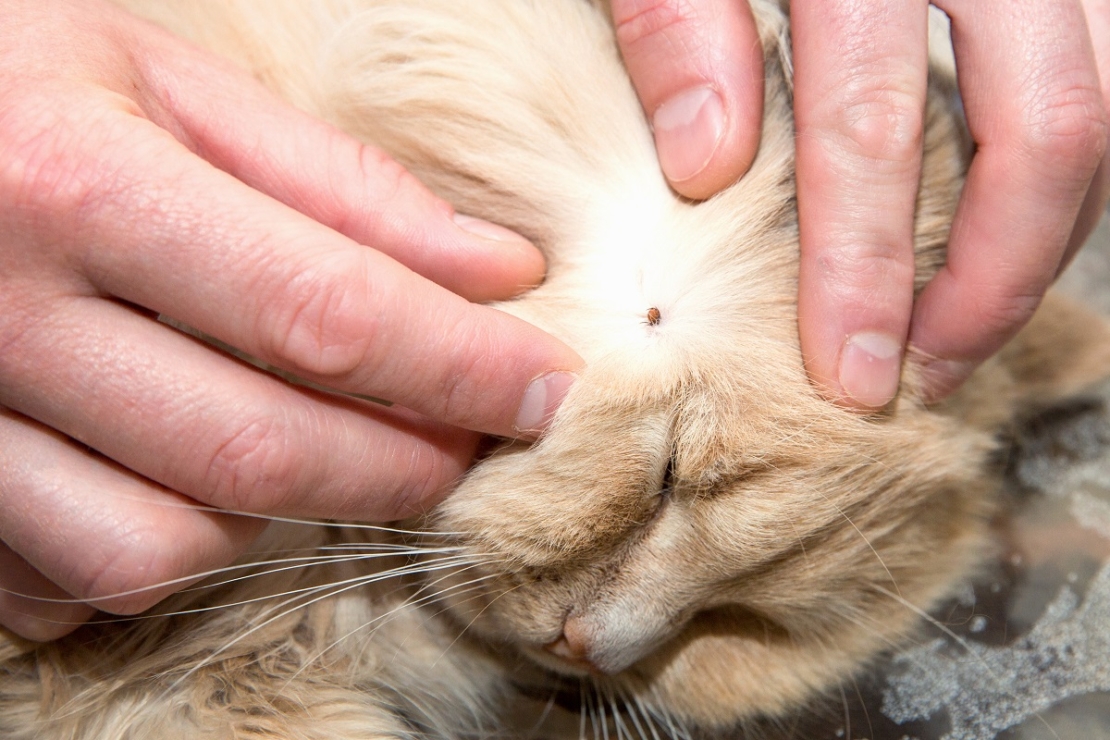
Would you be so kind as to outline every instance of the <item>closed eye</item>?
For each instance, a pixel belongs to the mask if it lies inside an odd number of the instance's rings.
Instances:
[[[666,500],[671,498],[677,483],[675,473],[675,460],[673,454],[668,458],[659,493],[660,498]]]

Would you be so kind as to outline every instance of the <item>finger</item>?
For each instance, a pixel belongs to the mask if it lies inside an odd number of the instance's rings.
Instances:
[[[16,629],[39,630],[34,639],[56,636],[89,616],[89,605],[74,602],[73,598],[114,613],[137,613],[187,584],[179,580],[231,562],[265,526],[263,521],[198,509],[196,503],[142,479],[19,414],[0,410],[0,466],[5,472],[0,493],[0,507],[4,512],[0,533],[11,550],[0,555],[15,567],[3,570],[5,588],[36,598],[17,600],[16,609],[27,620]]]
[[[95,298],[71,298],[34,306],[39,320],[9,342],[0,357],[0,402],[94,449],[145,478],[204,503],[228,510],[315,517],[383,521],[418,515],[438,501],[469,464],[478,435],[433,424],[404,411],[297,388],[214,351],[203,344],[122,306]],[[17,307],[6,309],[20,323]],[[78,506],[71,516],[81,519]]]
[[[10,548],[0,541],[0,625],[29,640],[44,642],[57,639],[75,630],[97,612],[94,608],[77,600],[41,574]]]
[[[911,342],[926,360],[923,367],[928,399],[942,397],[961,383],[977,364],[997,350],[1029,319],[1059,267],[1080,208],[1105,149],[1105,111],[1083,11],[1076,3],[1023,0],[1001,7],[994,3],[938,2],[951,18],[964,105],[977,148],[951,231],[947,264],[922,292],[915,310]]]
[[[913,300],[913,215],[920,169],[927,68],[927,3],[922,0],[895,0],[878,4],[840,1],[794,4],[791,12],[795,69],[795,109],[797,133],[797,180],[801,257],[799,277],[799,332],[808,374],[830,398],[850,408],[873,409],[886,405],[896,393]]]
[[[1071,261],[1104,216],[1107,200],[1110,196],[1110,153],[1105,153],[1093,177],[1089,188],[1080,208],[1057,273],[1057,278]],[[1107,103],[1110,104],[1110,98],[1106,98]]]
[[[50,175],[30,187],[43,202],[26,210],[57,214],[34,235],[45,250],[76,241],[86,248],[77,265],[98,290],[175,318],[267,362],[329,387],[388,399],[450,424],[505,436],[542,429],[582,361],[572,350],[548,335],[504,313],[470,303],[424,279],[378,251],[365,248],[261,194],[193,156],[159,128],[125,110],[107,109],[93,126],[88,106],[79,104],[55,116],[50,136],[78,143],[63,159],[49,146],[12,151],[25,159],[21,169]]]
[[[1103,211],[1110,196],[1110,152],[1105,152],[1101,163],[1093,179],[1071,235],[1062,265],[1067,265],[1078,250],[1085,242],[1103,216]],[[1110,111],[1110,0],[1084,0],[1082,4],[1091,39],[1095,62],[1098,73],[1104,110]]]
[[[696,2],[673,0],[615,0],[611,3],[620,49],[645,111],[651,120],[661,168],[674,189],[690,198],[706,198],[738,179],[749,168],[758,146],[762,115],[763,66],[760,42],[748,3],[735,0],[703,0]]]
[[[437,197],[387,155],[282,102],[241,71],[199,52],[153,27],[132,40],[144,83],[143,107],[161,127],[173,131],[195,151],[217,167],[359,243],[373,247],[446,288],[477,302],[509,298],[541,283],[546,265],[540,252],[520,235],[485,221],[456,214],[449,204]]]

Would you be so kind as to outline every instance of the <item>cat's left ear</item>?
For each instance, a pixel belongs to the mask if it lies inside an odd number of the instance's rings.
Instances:
[[[941,407],[958,410],[975,409],[972,421],[996,424],[1061,402],[1082,393],[1110,376],[1110,321],[1079,304],[1050,292],[1029,324],[994,357],[978,369],[960,391]]]

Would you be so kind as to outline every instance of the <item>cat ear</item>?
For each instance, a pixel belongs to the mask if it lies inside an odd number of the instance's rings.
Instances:
[[[1030,323],[1000,354],[999,361],[1008,371],[1015,386],[1016,400],[1027,403],[1052,403],[1080,393],[1110,375],[1110,321],[1087,308],[1063,297],[1049,293]]]
[[[1044,409],[1082,393],[1110,376],[1110,321],[1087,308],[1061,296],[1049,292],[1029,324],[996,356],[983,365],[945,405],[973,423],[997,427],[1008,420]]]

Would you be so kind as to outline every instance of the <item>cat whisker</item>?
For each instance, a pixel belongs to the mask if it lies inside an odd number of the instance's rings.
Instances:
[[[488,601],[470,621],[459,634],[452,641],[444,650],[440,657],[446,654],[458,641],[467,630],[471,628],[475,621],[481,617],[496,601],[520,587],[521,583],[509,589],[503,591],[499,594]]]
[[[579,709],[580,720],[579,723],[579,740],[585,740],[586,736],[587,708],[586,697],[586,687],[585,682],[580,682],[579,685],[580,690]]]
[[[348,589],[357,587],[363,584],[356,584],[305,602],[289,609],[284,609],[287,605],[297,600],[300,595],[292,597],[275,606],[267,612],[263,616],[280,612],[260,623],[216,649],[208,656],[192,667],[163,689],[161,693],[163,699],[170,695],[179,688],[182,683],[213,662],[218,655],[225,652],[233,646],[255,632],[299,609]],[[77,713],[82,710],[76,704],[67,710],[68,703],[61,707],[54,715],[60,719]],[[336,584],[326,584],[311,588],[308,593],[323,591],[331,588]],[[167,672],[155,674],[155,678],[168,678]],[[71,702],[77,701],[75,697]],[[269,597],[274,598],[276,594]]]
[[[290,524],[339,529],[351,529],[417,537],[422,537],[428,533],[420,530],[400,528],[368,523],[339,521],[275,515],[234,509],[227,509],[195,502],[177,501],[160,501],[154,505],[167,508],[227,515]],[[112,494],[125,501],[131,501],[145,505],[153,503],[148,498],[116,492]],[[435,534],[447,537],[460,537],[466,533],[441,531]]]
[[[614,686],[610,689],[615,693],[620,703],[621,711],[622,716],[627,716],[632,725],[635,729],[636,733],[635,737],[641,740],[647,740],[647,736],[640,722],[635,706],[628,699],[626,691],[619,684]],[[631,736],[631,729],[628,734]]]
[[[597,689],[596,685],[593,685],[594,690],[591,694],[595,701],[594,706],[596,710],[597,722],[597,727],[600,731],[600,736],[601,740],[609,740],[608,719],[602,697]]]
[[[113,617],[89,621],[94,624],[120,623],[217,611],[261,602],[288,596],[294,596],[321,588],[321,586],[308,586],[264,595],[232,602],[218,603],[208,606],[170,611],[155,611],[138,615]],[[369,576],[358,576],[367,583],[371,583],[395,577],[425,572],[420,563],[411,563],[397,568],[378,572]],[[255,576],[270,575],[295,568],[280,568],[222,582],[214,585],[222,585]],[[319,564],[331,564],[363,559],[358,557],[352,557],[339,560],[331,559]],[[454,556],[432,563],[439,563],[445,561],[455,561],[464,556]]]
[[[384,558],[419,555],[433,555],[459,553],[461,548],[443,548],[435,550],[377,552],[342,555],[325,555],[254,562],[217,570],[205,575],[215,574],[229,570],[263,566],[288,564],[281,567],[255,572],[224,580],[201,584],[181,590],[185,593],[210,589],[241,581],[309,567],[315,565],[324,565],[348,562],[367,561]]]
[[[543,709],[536,721],[529,730],[525,736],[527,738],[531,738],[535,737],[550,715],[556,705],[560,688],[556,685],[552,690],[550,696]]]
[[[325,565],[334,563],[390,557],[448,553],[462,551],[460,547],[446,547],[434,549],[413,548],[392,549],[388,551],[345,555],[306,556],[243,562],[162,581],[145,586],[100,596],[94,599],[54,598],[32,595],[0,587],[0,592],[41,603],[68,604],[86,603],[94,606],[99,602],[141,594],[184,583],[189,583],[226,573],[273,565],[284,565],[279,568],[251,573],[221,581],[200,584],[182,589],[178,593],[186,593],[216,588],[240,581],[316,565]]]
[[[255,568],[264,568],[268,566],[281,566],[253,572],[219,581],[206,582],[181,590],[180,594],[211,589],[246,580],[309,567],[316,565],[324,565],[358,561],[366,561],[384,558],[401,557],[403,553],[393,552],[372,552],[355,554],[303,556],[299,557],[248,562],[202,574],[206,577],[224,572]]]
[[[840,515],[856,532],[871,551],[887,575],[892,585],[901,598],[901,593],[895,578],[878,551],[863,532],[847,514],[846,512],[828,497],[818,491],[830,506],[834,508]]]
[[[468,590],[476,590],[483,581],[495,577],[495,574],[488,574],[460,583],[451,585],[446,589],[436,591],[425,595],[419,598],[410,598],[397,607],[386,612],[339,637],[319,652],[289,678],[286,683],[295,679],[306,667],[329,651],[356,634],[372,626],[376,628],[393,617],[402,609],[427,603],[441,598],[448,593],[464,593]],[[469,569],[483,565],[485,561],[470,564],[465,567],[455,570],[428,584],[423,584],[413,597],[451,576]]]
[[[689,731],[684,727],[676,724],[675,720],[671,713],[665,710],[666,702],[659,697],[657,687],[651,686],[651,692],[656,700],[655,704],[650,706],[654,708],[653,714],[661,718],[665,724],[667,730],[670,737],[675,738],[683,738],[683,740],[692,740]]]
[[[596,712],[594,711],[593,694],[593,686],[586,681],[580,681],[580,699],[583,724],[580,730],[580,740],[585,740],[587,736],[585,730],[584,720],[588,718],[589,722],[590,730],[593,740],[599,740],[599,732]]]
[[[839,680],[837,683],[841,701],[843,713],[844,731],[844,736],[849,738],[853,737],[851,727],[851,721],[850,706],[847,699],[846,692],[844,691],[843,682]]]
[[[900,604],[939,630],[969,654],[974,654],[974,648],[968,641],[961,637],[944,624],[924,610],[908,601],[899,593],[893,593],[877,584],[872,584],[872,588]],[[999,686],[1003,685],[999,682]]]
[[[625,706],[627,706],[638,728],[640,728],[639,722],[635,720],[638,712],[643,717],[644,723],[651,735],[651,740],[660,740],[659,736],[656,730],[657,723],[654,714],[645,704],[641,696],[636,692],[625,693]],[[641,727],[640,734],[645,740],[648,736]]]
[[[402,609],[421,605],[437,599],[450,592],[462,593],[479,588],[482,581],[492,577],[492,575],[486,575],[458,584],[454,584],[443,590],[428,594],[418,599],[409,599],[397,607],[382,614],[341,636],[311,657],[304,661],[303,665],[289,677],[278,690],[279,695],[309,667],[329,651],[360,632],[372,627],[373,629],[367,637],[368,640],[373,636],[373,632],[379,629]],[[421,705],[411,693],[406,699],[416,705]],[[481,564],[474,564],[468,567],[475,567]]]
[[[454,563],[444,564],[436,563],[431,569],[425,564],[418,563],[389,571],[362,576],[308,588],[272,608],[255,619],[251,620],[252,626],[228,642],[213,651],[210,655],[172,682],[166,691],[171,692],[177,689],[181,683],[212,662],[218,656],[256,632],[298,610],[348,591],[358,588],[408,572],[425,572],[451,567]],[[290,608],[285,608],[291,603],[306,595],[312,597]],[[461,560],[467,556],[460,556],[457,560]]]
[[[606,698],[609,704],[615,727],[617,734],[618,740],[622,740],[627,737],[630,740],[637,740],[633,736],[631,730],[625,722],[625,718],[626,712],[623,699],[619,698],[614,690],[612,684],[607,683],[605,687]],[[642,733],[639,736],[639,740],[644,740]]]

